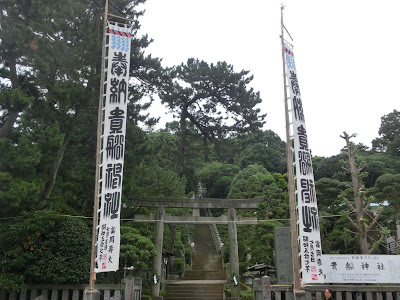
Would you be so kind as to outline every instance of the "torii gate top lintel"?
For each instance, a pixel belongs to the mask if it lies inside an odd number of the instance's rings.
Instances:
[[[148,207],[156,207],[183,208],[225,208],[248,209],[255,209],[259,207],[259,203],[264,199],[263,197],[247,199],[229,199],[207,198],[161,198],[138,196],[131,196],[130,198],[135,206]]]

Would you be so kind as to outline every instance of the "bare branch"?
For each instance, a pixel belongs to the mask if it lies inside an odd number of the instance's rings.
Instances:
[[[342,138],[346,140],[346,141],[354,137],[356,137],[357,133],[356,135],[355,133],[350,136],[344,131],[343,133],[344,135],[342,136],[341,134],[340,137]]]
[[[372,196],[370,197],[369,198],[368,203],[365,205],[364,210],[367,210],[372,202],[375,198]]]
[[[358,232],[352,231],[348,229],[347,230],[347,231],[353,234],[357,235],[361,234]]]
[[[360,230],[357,224],[352,220],[348,214],[345,215],[352,225],[355,227],[357,231],[361,231]]]
[[[383,211],[383,209],[381,209],[374,218],[372,223],[367,227],[367,231],[369,231],[377,222],[377,221],[382,213]]]
[[[384,236],[382,235],[379,240],[374,243],[369,250],[368,253],[369,254],[373,253],[374,250],[383,242],[384,238]]]
[[[353,149],[352,149],[354,153],[357,152],[358,148],[358,146],[353,144]]]
[[[352,211],[356,211],[356,210],[349,200],[345,197],[342,198],[346,201],[346,202],[348,206],[349,206]]]

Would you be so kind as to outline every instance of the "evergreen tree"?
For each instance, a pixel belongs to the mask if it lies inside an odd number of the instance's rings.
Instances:
[[[98,95],[100,79],[104,5],[96,1],[71,0],[63,1],[3,1],[0,22],[1,29],[0,34],[1,43],[0,52],[2,85],[0,89],[0,153],[5,153],[0,163],[1,180],[5,183],[0,188],[6,199],[16,198],[14,206],[8,213],[16,214],[21,211],[40,208],[70,205],[76,210],[86,212],[92,198],[95,163]],[[157,121],[149,118],[143,113],[151,104],[141,102],[146,95],[150,97],[169,82],[168,72],[161,67],[160,60],[144,55],[144,50],[151,41],[146,35],[141,37],[137,34],[140,27],[139,21],[134,21],[132,30],[133,40],[130,75],[133,79],[129,88],[129,121],[134,123],[145,122],[151,127]],[[144,13],[137,8],[144,0],[134,1],[121,0],[113,2],[112,9],[114,13],[135,20]],[[13,184],[9,183],[9,178],[13,178],[31,192],[16,191]],[[83,186],[81,182],[90,182]]]
[[[373,140],[372,145],[373,143],[373,149],[380,152],[386,152],[394,156],[400,156],[400,111],[395,110],[387,115],[384,115],[381,119],[381,125],[379,129],[379,133],[380,137]]]
[[[254,107],[261,102],[260,95],[247,87],[253,77],[248,75],[248,71],[235,72],[232,65],[220,61],[215,65],[191,58],[186,63],[176,67],[176,79],[170,90],[160,94],[161,100],[179,120],[179,128],[180,140],[176,166],[177,173],[182,174],[182,167],[184,159],[188,127],[192,125],[205,139],[215,143],[218,138],[234,133],[250,131],[260,128],[263,124],[265,115],[260,115],[260,110]]]

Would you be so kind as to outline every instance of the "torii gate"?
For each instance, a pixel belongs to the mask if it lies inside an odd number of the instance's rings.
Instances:
[[[205,198],[157,198],[138,196],[130,197],[133,202],[134,206],[145,207],[156,207],[158,210],[156,216],[135,215],[134,222],[148,222],[155,223],[155,244],[158,255],[153,258],[153,269],[157,274],[161,274],[162,266],[162,254],[163,240],[164,224],[228,224],[229,252],[230,272],[239,274],[239,267],[237,233],[236,224],[257,224],[257,217],[243,217],[236,215],[236,209],[257,209],[264,197],[248,199],[227,199]],[[228,215],[217,217],[204,217],[200,216],[200,208],[206,209],[217,208],[223,208],[228,209]],[[165,215],[165,208],[193,208],[193,216],[173,216]],[[160,288],[160,281],[152,287],[152,299],[158,299]],[[232,286],[232,297],[240,298],[240,291],[239,286]]]

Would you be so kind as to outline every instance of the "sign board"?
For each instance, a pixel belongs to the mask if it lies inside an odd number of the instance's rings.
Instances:
[[[323,262],[325,274],[325,283],[372,283],[376,284],[381,283],[393,283],[398,284],[400,281],[400,255],[363,255],[359,254],[355,255],[343,255],[330,254],[326,255],[323,255]]]

